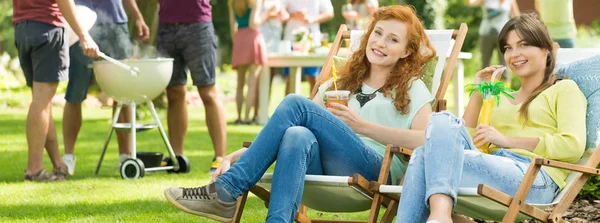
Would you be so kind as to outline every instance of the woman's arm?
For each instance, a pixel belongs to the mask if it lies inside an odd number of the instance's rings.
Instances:
[[[243,148],[236,151],[226,156],[221,162],[217,168],[212,174],[212,180],[215,181],[217,177],[221,175],[227,171],[231,166],[234,163],[243,155],[248,148],[244,147]]]
[[[315,103],[320,106],[324,106],[323,103],[323,99],[321,95],[321,93],[322,92],[318,91],[317,92],[313,98],[311,100]]]
[[[556,84],[560,87],[554,96],[554,103],[549,106],[556,109],[556,114],[557,132],[553,134],[546,134],[538,138],[540,141],[532,152],[539,154],[546,158],[560,161],[571,162],[575,162],[579,160],[585,149],[586,137],[586,113],[587,103],[583,94],[572,80],[563,80]],[[529,113],[533,115],[536,113]]]
[[[364,123],[364,127],[357,129],[357,133],[368,137],[384,145],[391,144],[404,147],[408,149],[414,149],[425,144],[425,130],[429,122],[432,112],[432,106],[428,103],[420,109],[415,116],[411,125],[411,129],[402,129],[389,127],[369,122]]]
[[[262,24],[269,18],[269,13],[267,12],[262,15],[261,15],[257,12],[261,9],[262,5],[262,1],[260,0],[253,0],[255,1],[250,1],[251,6],[249,6],[251,10],[249,22],[249,28],[256,29]]]
[[[471,96],[464,114],[463,113],[463,118],[465,121],[465,127],[475,128],[478,124],[478,119],[479,115],[483,102],[482,96],[478,92],[474,92]],[[503,67],[502,65],[495,65],[493,66],[487,67],[481,70],[475,74],[474,84],[478,84],[484,81],[491,81],[491,76],[495,70],[499,69]]]
[[[391,144],[411,149],[417,148],[425,143],[424,133],[432,113],[431,105],[427,103],[416,114],[410,129],[393,128],[370,122],[364,120],[353,110],[345,106],[338,104],[331,104],[332,108],[327,109],[341,120],[356,133],[370,138],[382,144]]]
[[[229,17],[230,29],[231,39],[233,40],[235,35],[237,31],[237,23],[235,19],[233,10],[232,6],[233,0],[229,0],[229,4],[228,2],[229,7],[228,12],[229,10]]]
[[[491,126],[481,124],[477,126],[473,135],[473,141],[476,147],[480,147],[485,145],[489,143],[493,144],[499,148],[515,148],[522,149],[530,151],[534,150],[538,144],[540,140],[539,138],[510,137],[504,135],[498,131],[498,130]]]
[[[478,92],[474,92],[470,97],[467,107],[464,112],[463,117],[465,124],[466,127],[475,128],[477,125],[479,115],[483,102],[481,94]]]
[[[224,159],[228,160],[232,163],[234,163],[245,153],[248,148],[244,147],[224,157]]]

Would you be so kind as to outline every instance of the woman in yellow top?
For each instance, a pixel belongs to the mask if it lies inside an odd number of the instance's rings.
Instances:
[[[572,163],[577,161],[584,152],[585,136],[585,114],[587,102],[574,81],[566,80],[557,82],[554,74],[555,58],[552,52],[552,41],[545,26],[535,16],[529,14],[512,18],[501,30],[498,41],[502,53],[509,67],[521,81],[522,87],[512,95],[515,99],[502,98],[499,106],[493,109],[490,126],[476,124],[482,104],[482,99],[480,93],[474,93],[471,97],[463,120],[445,112],[434,114],[425,134],[426,140],[425,145],[415,150],[409,163],[398,213],[397,222],[451,222],[451,214],[453,206],[456,202],[458,187],[475,187],[479,184],[486,184],[507,194],[514,195],[533,157],[539,157]],[[564,185],[568,172],[548,167],[543,167],[534,182],[525,202],[549,203]],[[492,66],[479,71],[475,76],[475,83],[490,80],[492,73],[500,66]],[[482,153],[475,148],[489,143],[491,154]],[[475,128],[471,137],[467,128]],[[473,142],[479,142],[476,146]]]

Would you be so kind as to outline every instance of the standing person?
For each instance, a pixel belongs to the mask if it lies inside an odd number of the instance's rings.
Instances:
[[[334,14],[333,7],[330,0],[283,0],[283,5],[290,14],[290,18],[284,30],[284,39],[294,42],[294,31],[304,29],[308,30],[312,36],[312,46],[319,46],[321,37],[320,24],[333,18]],[[316,82],[316,78],[320,72],[320,67],[304,67],[301,72],[306,75],[306,79],[310,86],[310,92],[312,92]],[[289,78],[287,78],[286,95],[291,93],[290,82]],[[289,69],[283,71],[284,76],[289,74]]]
[[[267,53],[266,44],[258,26],[264,23],[269,19],[271,9],[261,14],[260,10],[262,4],[261,0],[229,0],[229,19],[233,43],[232,63],[232,67],[237,70],[237,76],[236,102],[238,118],[234,124],[253,124],[249,116],[252,107],[257,108],[256,104],[258,89],[258,76],[267,60]],[[244,89],[246,77],[246,73],[248,73],[247,84],[248,86],[245,100],[244,99]],[[245,115],[244,120],[242,120],[242,108],[245,101]]]
[[[261,9],[261,15],[267,14],[268,16],[264,23],[260,24],[259,28],[264,39],[267,47],[267,52],[277,52],[279,47],[279,42],[282,40],[283,22],[289,19],[289,15],[283,6],[281,0],[264,0]]]
[[[282,38],[282,26],[283,22],[289,19],[289,15],[283,6],[281,0],[264,0],[262,6],[262,13],[268,13],[269,17],[267,21],[260,25],[259,28],[265,40],[267,47],[267,53],[277,53],[279,50],[279,44]],[[257,97],[255,104],[254,117],[251,123],[256,123],[259,112],[259,98]],[[269,85],[272,85],[273,78],[280,69],[274,68],[270,68],[271,77]],[[257,85],[256,90],[259,91],[260,85]],[[269,91],[269,98],[271,94]],[[273,88],[269,88],[270,90]]]
[[[577,29],[574,17],[573,4],[573,0],[535,0],[535,7],[544,23],[548,28],[548,30],[553,41],[558,42],[561,48],[575,48],[576,44]]]
[[[374,15],[374,19],[362,37],[360,47],[340,70],[337,88],[353,91],[347,106],[331,102],[325,109],[323,98],[326,91],[334,90],[333,81],[329,80],[319,87],[317,96],[310,100],[303,96],[293,94],[286,97],[277,108],[267,125],[263,128],[249,148],[244,148],[228,155],[213,175],[213,181],[205,186],[193,188],[167,188],[164,193],[168,201],[178,208],[190,213],[225,222],[231,221],[236,209],[236,198],[253,187],[273,162],[277,161],[275,168],[266,222],[293,222],[302,196],[305,174],[349,176],[358,172],[368,180],[378,179],[386,144],[392,144],[414,149],[424,143],[425,129],[432,111],[430,102],[434,99],[425,85],[419,78],[421,66],[433,57],[421,55],[423,49],[435,51],[428,40],[422,25],[412,8],[398,5],[381,8]],[[404,173],[404,163],[394,157],[389,182],[399,183]]]
[[[100,50],[107,55],[116,59],[125,59],[131,57],[132,53],[132,47],[131,40],[128,29],[127,16],[124,11],[123,2],[128,10],[133,16],[140,40],[145,42],[149,37],[149,30],[136,4],[135,0],[104,0],[100,1],[94,0],[76,0],[75,3],[79,5],[84,5],[97,13],[98,17],[95,24],[89,32],[93,40],[97,42]],[[68,168],[69,175],[73,175],[76,162],[76,158],[74,154],[76,140],[80,130],[82,122],[82,117],[81,104],[86,98],[89,86],[92,80],[93,70],[87,67],[93,62],[93,59],[83,55],[83,51],[79,45],[75,44],[69,48],[70,59],[69,80],[65,96],[66,102],[64,107],[63,120],[63,133],[65,148],[65,153],[63,158]],[[116,131],[119,147],[119,160],[122,161],[128,158],[131,152],[131,142],[130,133],[126,132]],[[130,117],[129,108],[123,108],[119,117],[119,122],[130,122]],[[117,107],[115,103],[112,107]]]
[[[168,125],[169,139],[176,154],[182,155],[184,151],[184,141],[187,131],[188,119],[186,99],[186,85],[188,68],[191,73],[193,83],[197,88],[205,109],[205,119],[212,142],[215,155],[209,171],[214,171],[226,153],[226,127],[224,110],[215,85],[216,54],[217,44],[212,19],[210,0],[159,0],[160,7],[159,14],[159,26],[157,36],[157,49],[160,56],[174,58],[172,78],[167,88],[168,108]],[[163,165],[169,162],[167,157]]]
[[[572,163],[578,161],[583,154],[586,141],[585,123],[587,102],[583,94],[572,80],[557,81],[554,73],[555,57],[552,52],[553,43],[544,24],[531,14],[525,14],[510,20],[500,32],[498,42],[508,66],[522,82],[521,88],[513,94],[514,98],[501,97],[498,107],[493,108],[490,125],[476,124],[482,104],[482,95],[477,92],[473,93],[462,120],[447,112],[436,113],[432,117],[425,134],[426,140],[425,145],[414,150],[406,174],[401,198],[398,210],[397,222],[419,223],[428,220],[439,222],[452,222],[451,217],[452,209],[457,200],[458,187],[475,187],[479,184],[485,184],[511,196],[515,194],[533,158],[538,157]],[[526,199],[526,203],[548,203],[552,201],[557,192],[565,186],[569,171],[543,166],[536,177]],[[493,66],[484,69],[475,74],[475,83],[490,81],[492,73],[501,66]],[[491,154],[481,153],[477,148],[488,144]],[[469,133],[474,131],[473,139]]]
[[[499,33],[502,28],[510,18],[511,14],[515,16],[521,15],[516,0],[465,0],[465,5],[469,7],[476,7],[481,6],[482,10],[482,20],[479,27],[479,44],[480,48],[482,69],[490,66],[494,50],[496,50],[498,60],[498,64],[506,66],[506,62],[504,60],[497,43]],[[512,76],[508,70],[505,70],[502,75],[502,80],[506,82],[510,86]]]
[[[13,0],[13,15],[12,20],[15,31],[15,44],[18,50],[20,63],[28,85],[32,90],[32,99],[27,116],[26,132],[28,147],[28,161],[24,176],[25,181],[35,181],[40,182],[62,180],[68,175],[67,167],[60,155],[54,122],[51,113],[51,101],[55,93],[59,81],[63,81],[67,78],[68,58],[68,45],[65,39],[65,19],[81,41],[80,45],[85,55],[94,58],[98,56],[98,47],[88,33],[77,20],[73,2],[69,0]],[[52,162],[54,169],[53,173],[48,173],[43,164],[43,151],[45,147]]]
[[[343,12],[342,16],[346,19],[346,23],[350,29],[364,29],[368,23],[370,17],[377,9],[379,7],[378,0],[348,0],[346,5],[343,5],[342,12]]]

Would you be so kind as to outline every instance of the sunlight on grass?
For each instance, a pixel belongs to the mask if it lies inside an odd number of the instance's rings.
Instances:
[[[23,174],[27,160],[27,146],[25,134],[25,122],[27,110],[23,108],[1,110],[0,115],[0,159],[2,169],[0,173],[0,222],[152,222],[156,221],[167,222],[211,222],[210,220],[187,214],[175,208],[166,201],[163,195],[163,190],[168,187],[194,187],[207,183],[211,177],[207,172],[213,155],[212,145],[204,119],[205,115],[203,107],[189,107],[189,126],[185,146],[185,153],[191,162],[191,172],[187,174],[170,174],[163,172],[146,173],[144,178],[136,180],[122,180],[116,167],[118,163],[116,138],[113,136],[98,176],[93,175],[106,136],[109,130],[111,112],[110,108],[95,109],[85,108],[83,112],[84,120],[76,147],[77,162],[75,175],[65,182],[53,183],[39,183],[23,182]],[[230,153],[240,148],[242,142],[253,140],[263,126],[242,126],[228,125],[227,151]],[[137,151],[154,151],[167,153],[157,129],[137,134]],[[254,196],[249,196],[242,222],[264,222],[267,211],[262,201]],[[309,210],[309,216],[328,219],[348,219],[363,220],[367,218],[369,212],[351,213],[323,213]],[[282,83],[275,82],[269,109],[271,113],[283,98],[284,91]],[[64,147],[62,137],[62,109],[55,107],[52,112],[57,130],[61,153]],[[228,123],[236,118],[235,104],[229,101],[226,105]],[[48,171],[52,171],[52,165],[45,154],[44,163]],[[166,128],[166,111],[159,111],[162,123]],[[308,84],[302,83],[302,93],[308,95]]]

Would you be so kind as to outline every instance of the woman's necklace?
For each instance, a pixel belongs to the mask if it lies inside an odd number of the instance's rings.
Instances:
[[[356,95],[356,99],[357,99],[359,103],[361,108],[368,102],[376,97],[376,93],[378,92],[382,92],[382,88],[380,88],[369,94],[366,94],[362,92],[362,88],[360,88],[358,94]]]

